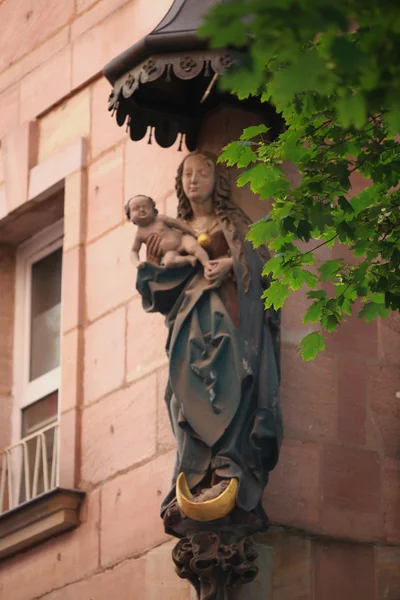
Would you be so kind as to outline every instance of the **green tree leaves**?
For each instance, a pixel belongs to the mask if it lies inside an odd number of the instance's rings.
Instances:
[[[363,95],[350,93],[337,100],[336,106],[338,122],[345,128],[349,128],[353,124],[357,129],[363,126],[367,119],[366,108],[367,110],[365,99]]]
[[[225,148],[225,151],[222,155],[219,160],[225,160],[229,167],[234,165],[240,168],[244,167],[248,167],[251,163],[256,161],[257,157],[255,153],[251,149],[250,145],[244,143],[238,142],[233,142]]]
[[[273,281],[267,290],[264,292],[262,297],[265,299],[265,307],[268,308],[272,306],[277,310],[283,307],[285,299],[290,295],[290,289],[288,284],[279,282],[281,281]]]
[[[368,301],[361,310],[358,315],[360,318],[364,318],[368,323],[377,317],[382,317],[384,318],[388,316],[389,312],[385,305],[385,294],[381,293],[374,293],[368,296]]]
[[[338,272],[343,259],[333,259],[325,262],[319,267],[320,277],[321,282],[325,282],[334,278]]]
[[[320,333],[314,332],[304,337],[300,344],[300,353],[303,359],[307,361],[312,360],[316,357],[319,352],[325,350],[325,343],[323,338]]]
[[[246,127],[240,137],[241,142],[242,141],[248,141],[258,136],[268,132],[268,128],[263,124],[262,124],[255,126],[251,126],[247,128]]]
[[[225,148],[220,160],[242,169],[237,184],[249,188],[262,199],[273,198],[269,216],[252,225],[247,238],[256,247],[267,244],[272,256],[263,270],[273,281],[264,294],[266,307],[280,308],[293,290],[306,289],[310,303],[303,320],[320,329],[306,336],[299,347],[305,361],[314,358],[324,347],[323,335],[333,332],[352,312],[356,301],[362,301],[359,316],[367,321],[387,316],[389,310],[400,310],[400,192],[397,188],[400,178],[400,107],[400,31],[397,5],[390,0],[335,0],[267,0],[231,0],[219,4],[211,12],[202,30],[214,46],[247,47],[247,53],[244,62],[220,79],[222,88],[232,91],[241,98],[253,95],[273,104],[286,120],[286,127],[276,140],[269,141],[267,127],[263,125],[248,127],[238,140]],[[289,181],[282,167],[287,160],[295,165],[301,176],[295,186]],[[323,245],[325,260],[318,254]],[[364,190],[359,183],[364,178]]]

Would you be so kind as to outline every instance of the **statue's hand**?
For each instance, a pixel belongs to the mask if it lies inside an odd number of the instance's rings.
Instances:
[[[209,261],[206,265],[204,269],[204,275],[206,280],[218,287],[229,273],[232,271],[233,265],[233,260],[230,256],[218,259]]]
[[[159,233],[154,233],[149,236],[146,244],[147,248],[147,261],[160,265],[162,256],[161,241],[161,237]]]

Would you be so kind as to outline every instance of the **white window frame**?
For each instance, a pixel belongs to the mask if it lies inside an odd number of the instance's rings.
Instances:
[[[64,222],[61,220],[40,232],[19,246],[17,250],[16,265],[16,293],[14,323],[15,321],[14,338],[14,361],[13,378],[14,384],[13,388],[14,406],[12,424],[12,443],[17,443],[21,438],[22,410],[39,400],[56,391],[60,392],[61,378],[61,365],[31,382],[29,381],[30,367],[31,332],[31,280],[32,264],[40,260],[63,246],[64,228]],[[62,342],[62,322],[60,328],[60,345]],[[60,397],[58,403],[58,420],[60,415]]]

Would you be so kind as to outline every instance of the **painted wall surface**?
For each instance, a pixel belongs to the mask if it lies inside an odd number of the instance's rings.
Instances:
[[[65,247],[65,309],[73,312],[72,289],[79,290],[82,311],[78,320],[65,321],[63,336],[62,428],[74,420],[73,435],[64,434],[62,453],[74,452],[76,463],[72,484],[86,492],[81,527],[0,563],[0,600],[104,600],[108,599],[190,600],[189,585],[175,577],[170,557],[173,542],[164,534],[158,506],[169,487],[175,448],[163,399],[168,365],[164,350],[166,331],[161,315],[144,315],[135,286],[135,272],[128,257],[135,230],[124,218],[123,203],[136,192],[153,196],[161,213],[175,214],[174,173],[183,156],[175,147],[166,151],[145,141],[133,144],[106,111],[110,87],[100,74],[105,63],[149,32],[168,10],[172,0],[3,0],[0,4],[0,224],[27,200],[26,188],[34,166],[63,161],[63,150],[83,137],[87,142],[87,164],[78,181],[72,178],[68,185],[80,186],[84,212],[68,214],[68,232],[77,231],[84,216],[83,237]],[[400,316],[368,324],[353,318],[327,339],[327,350],[312,363],[304,363],[297,355],[297,343],[310,330],[300,322],[308,301],[300,290],[290,298],[283,312],[282,345],[282,404],[285,432],[281,458],[265,494],[265,508],[275,526],[264,540],[273,547],[272,599],[281,600],[400,600],[400,406],[395,394],[400,388]],[[0,230],[0,451],[10,443],[11,433],[15,248],[2,245]],[[217,151],[255,119],[251,114],[231,109],[212,115],[204,126],[200,146]],[[266,214],[267,206],[244,189],[235,191],[235,199],[254,220]],[[35,123],[34,154],[17,134],[31,122]],[[341,248],[320,249],[320,261],[343,254]],[[81,401],[72,405],[79,380]],[[364,182],[354,179],[355,190]]]

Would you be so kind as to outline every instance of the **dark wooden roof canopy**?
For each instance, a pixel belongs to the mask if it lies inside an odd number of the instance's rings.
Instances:
[[[126,123],[132,140],[137,141],[149,134],[149,144],[153,137],[161,147],[171,147],[181,134],[181,149],[183,136],[190,151],[196,148],[199,128],[204,115],[223,102],[238,103],[237,99],[228,94],[220,94],[214,84],[217,77],[242,58],[243,54],[233,49],[209,50],[206,41],[198,38],[196,34],[204,16],[211,7],[228,0],[175,0],[170,9],[159,25],[149,34],[108,63],[104,68],[104,74],[113,87],[109,100],[109,110],[115,115],[119,127]],[[261,106],[257,99],[247,102],[249,108],[260,110]],[[267,112],[270,121],[271,108],[264,104],[262,112]]]

